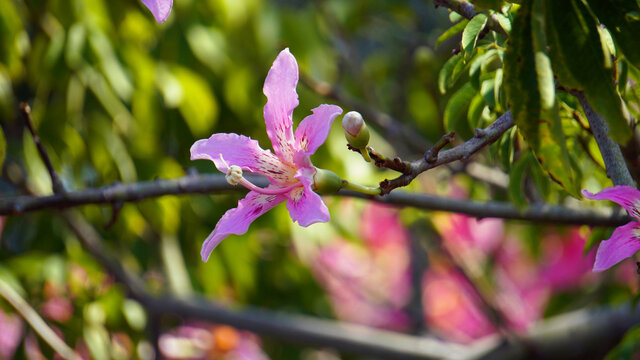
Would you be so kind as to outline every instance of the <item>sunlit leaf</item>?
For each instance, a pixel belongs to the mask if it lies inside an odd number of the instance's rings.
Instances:
[[[601,22],[605,25],[628,60],[638,68],[640,68],[640,47],[638,41],[638,34],[640,34],[640,7],[636,0],[588,0],[589,5]]]
[[[471,134],[466,122],[467,116],[467,110],[470,103],[477,92],[475,88],[470,84],[468,83],[451,96],[444,111],[444,126],[446,131],[454,131],[464,137],[470,136]]]
[[[471,19],[464,29],[461,42],[461,46],[467,56],[470,56],[475,48],[478,38],[485,25],[487,22],[487,16],[481,13]]]
[[[505,55],[505,90],[508,97],[515,122],[523,136],[535,153],[536,158],[551,177],[573,196],[580,197],[578,184],[572,171],[557,105],[553,83],[553,74],[548,60],[544,51],[545,47],[543,24],[544,19],[537,8],[535,14],[532,3],[525,3],[517,13],[511,35],[509,47]]]
[[[463,20],[455,24],[449,28],[442,34],[439,36],[436,42],[436,47],[440,45],[443,42],[449,39],[464,30],[467,24],[468,24],[469,20],[463,19]]]
[[[609,125],[610,135],[618,142],[625,143],[632,134],[628,125],[622,109],[622,102],[614,86],[612,69],[606,66],[611,62],[605,56],[597,23],[581,1],[573,0],[562,1],[546,0],[544,6],[545,27],[553,66],[560,82],[568,87],[584,91],[587,99],[596,111],[604,117]]]

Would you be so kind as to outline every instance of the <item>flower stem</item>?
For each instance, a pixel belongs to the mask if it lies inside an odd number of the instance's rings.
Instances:
[[[375,187],[367,186],[349,182],[345,180],[343,180],[343,184],[342,188],[344,189],[351,190],[365,194],[370,195],[379,195],[381,194],[381,190],[379,187]]]
[[[370,156],[368,151],[368,147],[360,149],[359,150],[363,157],[366,162],[371,162],[372,160]]]

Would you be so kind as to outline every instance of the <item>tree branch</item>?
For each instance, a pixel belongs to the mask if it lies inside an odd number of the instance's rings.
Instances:
[[[31,117],[31,111],[29,105],[23,101],[20,105],[20,112],[23,119],[32,136],[40,156],[44,163],[52,181],[52,189],[54,193],[64,193],[65,191],[63,184],[54,168],[46,149],[43,144],[42,144],[33,124]]]
[[[435,160],[429,150],[424,158],[409,163],[411,171],[391,180],[386,180],[381,183],[382,194],[388,194],[394,189],[407,185],[420,174],[432,168],[458,160],[466,161],[474,154],[486,146],[494,142],[498,139],[508,130],[515,125],[511,115],[510,111],[507,111],[494,122],[486,128],[476,130],[476,135],[467,141],[451,149],[438,152]]]
[[[471,19],[476,16],[477,12],[473,4],[467,1],[463,0],[434,0],[436,7],[441,6],[445,7],[457,13],[467,19]],[[487,24],[485,28],[492,30],[508,38],[508,34],[505,31],[500,24],[496,15],[488,15],[488,19]]]
[[[510,342],[505,342],[499,337],[481,340],[467,347],[443,342],[427,337],[417,337],[355,325],[303,316],[277,313],[271,311],[246,308],[242,310],[232,310],[200,298],[189,300],[153,297],[145,291],[143,283],[135,276],[129,273],[106,251],[99,236],[93,227],[76,211],[62,213],[68,225],[86,249],[121,283],[126,287],[129,294],[142,303],[148,311],[156,316],[171,314],[186,318],[204,320],[222,324],[226,324],[291,343],[333,348],[343,351],[382,358],[405,359],[524,359],[534,355],[540,358],[583,359],[587,355],[608,350],[618,341],[629,328],[640,322],[640,311],[630,313],[628,308],[583,310],[550,319],[535,327],[533,331]]]
[[[601,115],[592,108],[583,92],[579,91],[570,92],[578,99],[582,106],[589,123],[590,128],[595,138],[603,158],[606,168],[607,175],[615,185],[627,185],[635,188],[636,185],[630,173],[623,156],[619,145],[608,136],[608,130],[606,122]]]
[[[43,340],[57,353],[64,359],[81,359],[75,353],[47,324],[40,316],[5,280],[0,277],[0,297],[4,298],[22,317]]]
[[[214,192],[246,192],[245,188],[228,185],[223,175],[211,174],[207,175],[197,174],[170,180],[159,180],[129,184],[118,184],[106,187],[68,192],[64,194],[57,194],[46,196],[22,196],[11,198],[4,196],[0,201],[0,215],[13,215],[45,209],[60,209],[92,204],[109,204],[121,202],[135,202],[150,198],[169,195],[206,194]],[[443,197],[427,194],[419,194],[396,191],[383,197],[366,195],[352,191],[340,190],[336,196],[356,197],[393,205],[428,210],[457,212],[480,218],[491,217],[547,223],[601,226],[619,226],[628,222],[631,217],[619,215],[605,215],[591,211],[577,210],[559,206],[535,205],[527,210],[521,212],[512,205],[504,202],[481,202]],[[263,178],[246,176],[251,182],[264,187],[268,182]],[[440,152],[439,161],[449,158],[448,152],[453,150]]]
[[[88,252],[98,260],[127,290],[129,294],[144,305],[146,310],[155,315],[171,314],[186,318],[202,320],[229,325],[296,344],[316,345],[369,356],[399,359],[440,359],[444,358],[463,359],[463,347],[452,344],[446,344],[434,339],[412,336],[355,325],[303,316],[279,314],[269,311],[253,309],[231,310],[200,298],[185,300],[168,297],[158,298],[152,296],[144,290],[144,285],[140,279],[126,271],[108,252],[98,234],[82,215],[74,211],[63,212],[64,219]]]

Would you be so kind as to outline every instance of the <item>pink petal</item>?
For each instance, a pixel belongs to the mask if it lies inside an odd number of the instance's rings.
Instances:
[[[619,227],[615,229],[610,239],[601,242],[597,251],[594,267],[593,271],[598,272],[606,270],[619,262],[633,255],[636,251],[640,250],[640,240],[638,237],[638,232],[640,227],[639,223],[633,221],[625,225]]]
[[[212,135],[209,139],[202,139],[195,142],[191,148],[191,159],[205,159],[213,161],[220,172],[226,173],[228,169],[220,157],[220,154],[229,166],[234,165],[241,167],[244,171],[248,171],[258,173],[267,176],[274,183],[290,183],[294,181],[293,176],[296,170],[292,167],[284,164],[270,150],[263,150],[259,145],[257,141],[245,136],[235,134],[220,133]]]
[[[280,52],[273,64],[268,74],[263,88],[263,92],[267,98],[267,102],[264,108],[264,116],[266,124],[267,133],[272,142],[275,153],[282,159],[287,162],[291,162],[293,157],[293,148],[294,140],[292,128],[292,114],[293,110],[299,103],[296,91],[296,87],[298,80],[298,68],[296,60],[287,48]]]
[[[247,232],[249,226],[255,219],[285,200],[287,197],[280,195],[265,195],[250,191],[246,197],[238,202],[238,207],[227,211],[218,222],[214,230],[203,243],[201,254],[203,261],[207,261],[211,253],[218,244],[226,237],[231,234],[241,235]]]
[[[589,199],[602,200],[610,200],[617,203],[630,213],[630,215],[640,220],[640,191],[630,186],[620,185],[603,189],[603,190],[596,194],[594,194],[586,190],[582,190],[582,194]]]
[[[302,151],[308,155],[314,154],[318,147],[324,143],[328,135],[331,128],[331,125],[336,116],[342,113],[342,109],[337,106],[324,104],[312,110],[313,114],[306,117],[299,125],[295,132],[295,147],[298,151]]]
[[[305,187],[293,190],[288,195],[289,200],[287,203],[287,208],[293,221],[297,221],[299,225],[306,227],[317,222],[328,222],[330,219],[329,211],[319,195],[312,191],[311,186],[313,183],[313,176],[315,173],[315,168],[309,168],[305,167],[298,170],[296,174],[295,178],[299,180]]]
[[[142,0],[143,4],[151,11],[155,18],[158,23],[164,22],[167,18],[171,10],[172,6],[173,0]]]

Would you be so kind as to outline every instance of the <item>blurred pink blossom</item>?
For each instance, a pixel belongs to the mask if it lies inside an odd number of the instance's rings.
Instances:
[[[541,269],[540,273],[541,281],[549,284],[553,290],[566,290],[577,287],[584,281],[590,279],[594,279],[590,270],[595,258],[595,251],[591,250],[585,255],[583,251],[586,241],[586,234],[582,234],[579,227],[574,227],[564,234],[554,233],[547,235],[541,245],[543,254],[540,265]]]
[[[428,327],[444,338],[463,343],[467,343],[495,332],[495,327],[490,323],[485,315],[479,308],[470,285],[463,276],[451,267],[441,266],[432,266],[423,275],[422,296],[423,306]]]
[[[190,325],[183,325],[161,335],[159,341],[159,348],[163,356],[169,360],[182,360],[213,359],[236,360],[269,360],[268,356],[262,351],[259,338],[253,334],[245,331],[241,331],[229,326],[222,325],[192,324]]]
[[[41,312],[43,316],[47,318],[58,322],[63,323],[69,320],[73,314],[73,303],[67,298],[59,296],[55,296],[50,298],[43,303],[41,307]]]
[[[363,243],[359,244],[338,239],[322,248],[313,260],[312,267],[316,278],[327,290],[337,316],[341,319],[369,326],[399,331],[406,330],[410,324],[410,320],[404,309],[410,299],[411,294],[410,261],[408,245],[408,234],[399,219],[397,212],[388,207],[375,204],[368,204],[363,211],[360,231]]]
[[[21,341],[23,335],[24,327],[22,319],[17,314],[7,314],[0,308],[0,359],[11,359]]]

